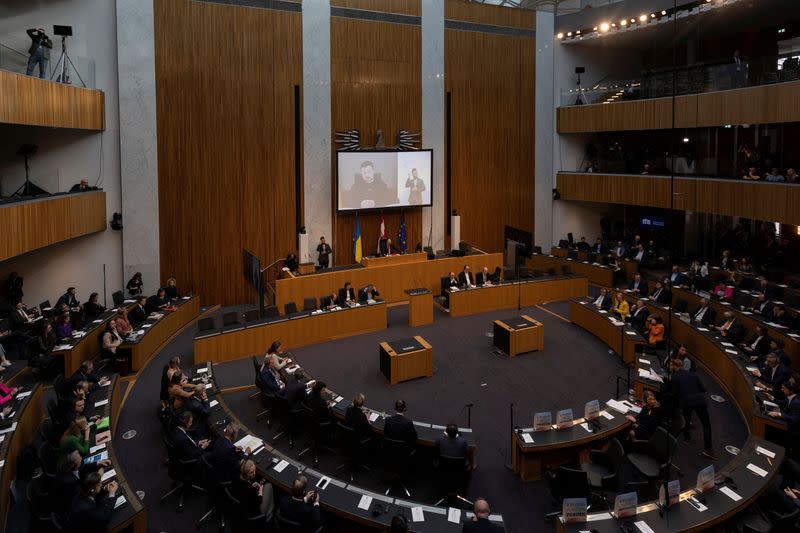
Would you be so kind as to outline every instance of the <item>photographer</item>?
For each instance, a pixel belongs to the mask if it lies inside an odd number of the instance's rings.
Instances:
[[[45,80],[47,67],[50,57],[50,49],[52,49],[52,41],[46,34],[44,29],[40,27],[36,29],[29,29],[25,31],[31,39],[32,43],[29,49],[29,57],[27,65],[26,75],[32,75],[35,66],[38,62],[39,68],[39,77]]]

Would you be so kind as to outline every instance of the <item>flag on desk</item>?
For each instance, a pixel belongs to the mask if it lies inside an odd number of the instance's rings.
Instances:
[[[356,215],[355,220],[355,229],[353,241],[353,251],[356,263],[361,263],[363,255],[362,250],[362,246],[360,226],[358,215]]]
[[[406,227],[404,217],[404,213],[401,212],[400,222],[400,226],[398,238],[399,246],[401,253],[405,253],[407,251],[406,234]]]

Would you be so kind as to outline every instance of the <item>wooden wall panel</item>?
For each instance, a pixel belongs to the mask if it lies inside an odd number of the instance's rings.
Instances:
[[[155,22],[159,168],[159,206],[162,277],[176,276],[180,286],[200,294],[203,303],[233,304],[254,300],[255,294],[243,277],[241,251],[245,247],[267,264],[295,249],[294,106],[294,86],[302,84],[301,13],[175,0],[157,0]],[[175,54],[175,50],[190,50],[192,54]]]
[[[536,25],[535,12],[529,9],[522,9],[470,2],[463,0],[446,0],[445,7],[445,19],[516,28],[535,29]]]
[[[421,0],[331,0],[331,7],[341,7],[381,12],[421,16]]]
[[[331,22],[331,66],[332,136],[338,131],[357,129],[361,132],[361,146],[375,145],[376,130],[382,129],[386,146],[395,145],[400,128],[415,132],[421,132],[421,31],[419,26],[386,23],[340,18],[333,18]],[[331,198],[334,213],[333,244],[335,265],[352,264],[354,260],[352,244],[355,214],[335,214],[335,200]],[[381,213],[373,211],[359,215],[365,254],[375,252]],[[410,250],[423,239],[421,208],[409,208],[404,211],[407,234],[407,244]],[[396,243],[400,222],[400,212],[388,209],[384,214],[385,224],[392,238]],[[332,176],[336,176],[336,146],[332,146]]]
[[[534,214],[535,57],[535,43],[533,38],[454,30],[445,30],[445,90],[451,94],[450,120],[451,124],[450,153],[451,193],[450,209],[457,209],[461,217],[461,237],[484,251],[499,251],[503,249],[503,225],[511,225],[533,232]]]
[[[3,228],[3,237],[0,241],[0,262],[43,247],[106,229],[106,192],[98,191],[88,193],[58,196],[50,198],[0,205],[0,228]]]
[[[0,69],[0,123],[92,130],[101,131],[105,129],[104,94],[101,90],[81,88],[49,81]]]
[[[675,127],[684,128],[722,126],[728,124],[757,124],[791,122],[800,121],[800,82],[785,83],[692,95],[679,96],[675,100]],[[559,133],[668,129],[672,127],[672,98],[660,98],[616,103],[558,107],[557,113],[557,128]]]
[[[675,178],[673,209],[712,213],[800,225],[800,185],[743,182],[745,181],[696,178]],[[659,176],[621,175],[568,173],[560,172],[557,177],[557,187],[563,200],[602,202],[663,208],[670,208],[671,181],[669,177]]]

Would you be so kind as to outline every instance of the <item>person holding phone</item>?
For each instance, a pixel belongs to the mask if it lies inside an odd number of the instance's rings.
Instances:
[[[282,500],[280,507],[280,513],[283,517],[295,522],[300,523],[304,530],[314,531],[322,525],[322,522],[318,492],[315,490],[307,491],[308,479],[304,476],[300,474],[293,482],[290,495]]]

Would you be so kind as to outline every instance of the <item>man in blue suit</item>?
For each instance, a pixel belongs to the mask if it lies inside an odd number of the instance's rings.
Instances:
[[[277,396],[285,396],[286,390],[286,386],[280,376],[276,367],[276,362],[274,358],[270,358],[269,361],[268,366],[263,368],[261,372],[261,380],[268,391]]]

